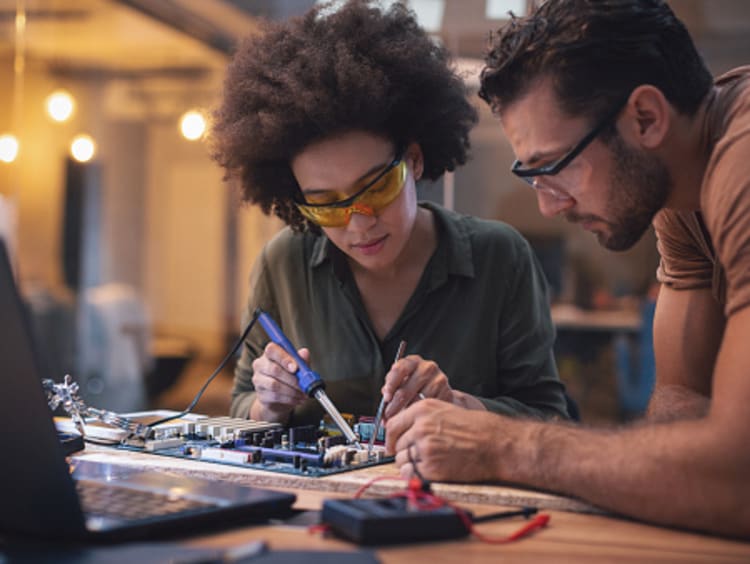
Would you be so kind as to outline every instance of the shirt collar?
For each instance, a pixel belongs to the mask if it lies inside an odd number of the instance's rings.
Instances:
[[[311,263],[310,263],[313,268],[318,267],[330,257],[331,253],[335,248],[326,235],[322,233],[316,236],[314,242]]]
[[[445,266],[446,273],[470,277],[474,277],[475,273],[472,249],[469,229],[464,217],[431,202],[421,202],[420,205],[432,211],[436,220],[439,240],[438,252],[442,252],[442,261]]]

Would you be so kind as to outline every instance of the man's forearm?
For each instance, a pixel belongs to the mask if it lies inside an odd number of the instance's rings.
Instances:
[[[526,484],[576,496],[607,509],[650,521],[737,536],[750,536],[750,491],[745,482],[750,469],[750,455],[737,437],[726,440],[728,435],[707,419],[636,427],[614,431],[595,431],[564,424],[544,424],[503,420],[497,433],[505,438],[494,450],[498,479]]]
[[[650,422],[662,422],[686,419],[692,419],[704,417],[708,413],[710,405],[710,399],[686,387],[678,385],[662,385],[655,388],[648,406],[646,417]]]

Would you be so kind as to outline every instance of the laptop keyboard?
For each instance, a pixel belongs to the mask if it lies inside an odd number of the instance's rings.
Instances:
[[[161,516],[216,506],[213,504],[182,498],[176,498],[168,495],[116,486],[110,483],[105,484],[80,480],[75,483],[80,502],[86,514],[113,518],[133,520]]]

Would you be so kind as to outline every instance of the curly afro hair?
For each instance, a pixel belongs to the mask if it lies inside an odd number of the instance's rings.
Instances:
[[[436,43],[418,26],[414,14],[398,2],[385,11],[368,0],[351,0],[334,12],[330,6],[317,6],[303,16],[281,23],[266,22],[263,34],[244,39],[228,67],[221,106],[215,111],[211,140],[213,158],[225,169],[226,178],[239,177],[243,201],[258,204],[266,214],[274,213],[295,230],[315,229],[295,208],[292,197],[300,191],[290,168],[291,159],[310,143],[348,131],[360,130],[383,136],[399,146],[416,141],[424,154],[424,177],[434,180],[466,162],[469,145],[469,132],[477,120],[476,110],[467,98],[465,84],[450,66],[448,52]]]

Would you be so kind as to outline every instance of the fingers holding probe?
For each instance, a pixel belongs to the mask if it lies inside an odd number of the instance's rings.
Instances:
[[[385,419],[390,418],[414,402],[426,398],[433,398],[449,402],[453,402],[453,393],[447,377],[434,361],[427,360],[418,355],[410,355],[394,363],[386,376],[382,391],[386,404],[384,415]]]

